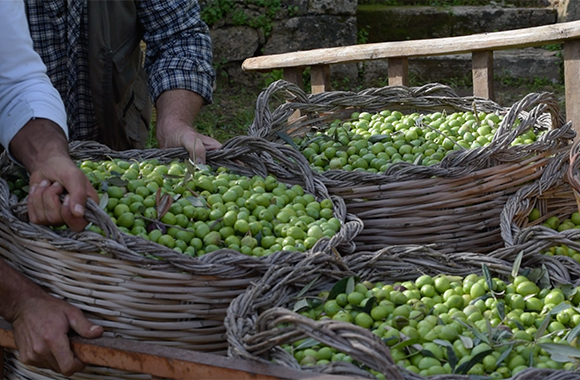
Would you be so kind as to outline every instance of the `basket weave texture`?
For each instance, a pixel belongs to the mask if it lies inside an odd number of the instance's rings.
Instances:
[[[284,142],[285,136],[302,137],[308,133],[325,127],[335,120],[346,121],[354,111],[378,112],[385,109],[406,112],[430,113],[444,110],[448,113],[464,111],[495,113],[504,115],[504,120],[490,145],[481,148],[456,151],[435,165],[425,166],[401,162],[392,166],[383,173],[370,173],[357,171],[329,170],[321,175],[331,194],[340,196],[345,200],[348,212],[358,216],[364,223],[365,228],[354,240],[358,250],[375,251],[389,245],[408,244],[437,244],[438,251],[447,252],[469,251],[486,253],[503,246],[500,230],[500,215],[506,201],[521,185],[532,182],[539,177],[553,155],[569,148],[570,141],[575,135],[570,123],[565,124],[554,96],[548,93],[530,94],[509,108],[505,108],[489,100],[475,97],[460,97],[449,87],[437,83],[414,88],[395,86],[367,89],[358,93],[338,91],[307,95],[294,84],[278,80],[259,95],[256,107],[256,117],[248,132],[250,136],[262,137],[274,142]],[[511,146],[516,137],[529,129],[546,132],[533,144]],[[275,100],[281,98],[286,102],[274,108]],[[296,111],[300,112],[301,117],[288,120]],[[518,118],[521,124],[514,127]]]
[[[189,257],[159,244],[119,231],[107,214],[92,200],[87,204],[87,219],[104,230],[108,238],[88,230],[78,233],[67,230],[58,231],[26,221],[26,204],[16,203],[15,195],[10,195],[6,181],[0,178],[0,257],[55,296],[64,299],[84,311],[90,320],[105,327],[105,336],[118,337],[152,343],[225,355],[228,349],[223,322],[230,302],[271,267],[302,259],[313,252],[351,252],[353,248],[352,239],[362,228],[362,221],[346,212],[345,204],[337,197],[333,197],[335,216],[343,223],[338,233],[331,238],[323,238],[308,252],[278,252],[262,257],[251,257],[229,249],[221,249],[199,257]],[[247,176],[274,174],[282,182],[298,183],[320,200],[330,197],[322,183],[313,177],[305,160],[286,147],[273,144],[262,139],[242,137],[229,140],[220,150],[208,152],[207,161],[210,166],[225,166]],[[101,160],[114,158],[143,160],[156,157],[161,163],[188,156],[184,149],[152,150],[115,152],[95,142],[71,143],[70,150],[73,160]],[[88,368],[77,378],[85,378],[92,373],[97,380],[105,375],[94,368]],[[267,151],[278,161],[264,163],[255,152]],[[10,172],[11,164],[7,156],[2,156],[4,174]],[[162,259],[148,258],[149,253]]]
[[[341,270],[336,260],[325,255],[311,256],[294,267],[271,268],[261,280],[250,287],[230,304],[225,322],[228,332],[229,356],[250,360],[273,362],[282,366],[322,373],[376,378],[368,372],[348,363],[334,362],[325,365],[301,366],[291,354],[280,346],[305,338],[311,338],[351,356],[354,360],[382,373],[388,379],[422,380],[426,378],[397,366],[392,359],[389,349],[379,338],[368,330],[354,324],[330,319],[317,321],[290,311],[297,298],[310,295],[315,296],[322,290],[329,290],[338,279],[353,275],[367,281],[388,283],[399,281],[413,280],[423,274],[445,274],[465,276],[471,273],[482,274],[482,264],[486,265],[492,273],[504,278],[511,273],[513,261],[520,251],[519,247],[501,248],[501,255],[510,260],[504,260],[477,253],[442,253],[428,246],[391,246],[375,252],[362,252],[343,258],[347,271]],[[523,256],[521,268],[545,265],[553,284],[577,284],[571,278],[577,278],[578,272],[571,273],[563,263],[532,251],[526,251]],[[529,368],[513,376],[511,380],[556,379],[580,379],[580,373]],[[471,379],[466,375],[434,375],[427,378],[446,380]]]
[[[555,216],[562,221],[580,210],[580,204],[577,197],[580,186],[578,173],[580,162],[577,158],[580,153],[580,144],[576,141],[568,152],[564,152],[556,156],[539,179],[522,187],[508,199],[500,217],[502,236],[506,246],[520,246],[524,249],[544,252],[553,247],[564,245],[580,252],[580,229],[571,229],[557,231],[542,224],[550,218]],[[553,257],[571,268],[580,268],[580,263],[568,256],[558,255]],[[533,208],[540,210],[540,217],[534,221],[529,221],[529,215]]]

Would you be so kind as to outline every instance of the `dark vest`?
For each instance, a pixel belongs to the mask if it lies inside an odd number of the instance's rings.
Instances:
[[[147,83],[147,76],[143,67],[143,52],[141,48],[141,41],[144,31],[138,21],[135,1],[110,1],[88,0],[89,73],[92,97],[98,126],[101,132],[102,142],[114,150],[143,149],[148,138],[151,119],[151,103]]]

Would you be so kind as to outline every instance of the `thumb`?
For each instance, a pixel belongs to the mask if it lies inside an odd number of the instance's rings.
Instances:
[[[197,136],[192,139],[188,140],[186,144],[186,148],[190,154],[191,159],[197,164],[205,164],[206,160],[206,150],[203,141]]]
[[[91,339],[100,337],[103,333],[103,327],[92,323],[83,315],[81,311],[77,309],[71,316],[69,313],[69,321],[71,329],[77,333],[80,336],[84,338]]]

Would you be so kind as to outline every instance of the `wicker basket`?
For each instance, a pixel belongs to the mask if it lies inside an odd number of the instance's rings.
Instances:
[[[333,238],[323,238],[308,252],[278,252],[262,257],[251,257],[229,249],[221,249],[196,258],[180,254],[169,248],[142,238],[122,233],[103,210],[93,201],[88,204],[87,218],[108,233],[108,238],[87,230],[76,234],[68,230],[59,231],[27,222],[25,205],[17,203],[4,180],[0,178],[0,256],[56,297],[62,298],[84,311],[91,320],[105,327],[105,336],[124,338],[224,355],[228,351],[223,322],[229,303],[253,282],[258,280],[270,266],[292,265],[312,252],[352,252],[352,238],[363,228],[360,220],[346,213],[346,207],[339,197],[333,197],[335,216],[343,223],[339,231]],[[208,164],[216,166],[226,166],[246,175],[259,175],[274,174],[280,181],[298,183],[321,200],[329,197],[323,184],[313,178],[306,162],[291,150],[260,139],[242,137],[229,140],[221,150],[208,152]],[[158,158],[162,163],[188,156],[184,149],[115,152],[97,143],[73,143],[69,149],[74,160],[100,160],[113,158],[136,159]],[[277,158],[277,162],[263,163],[255,151],[265,151]],[[7,157],[3,155],[5,174],[11,170]],[[145,257],[152,252],[162,260]],[[93,378],[104,378],[102,371]],[[85,370],[87,376],[94,368]]]
[[[228,331],[229,351],[230,356],[261,362],[265,361],[292,368],[338,375],[350,375],[371,378],[376,378],[357,366],[335,361],[325,365],[302,366],[281,345],[291,343],[304,338],[311,338],[351,356],[354,360],[381,373],[388,379],[400,379],[417,380],[425,378],[395,365],[388,347],[375,335],[368,330],[349,323],[330,319],[316,321],[290,310],[299,296],[318,295],[321,290],[329,290],[335,283],[337,279],[352,275],[358,276],[360,280],[388,282],[412,280],[423,274],[435,275],[443,273],[453,275],[465,276],[471,273],[482,274],[482,264],[486,264],[491,272],[505,278],[512,272],[512,261],[502,260],[475,253],[441,253],[427,246],[392,246],[376,252],[363,252],[343,258],[349,271],[341,271],[336,267],[337,263],[327,256],[308,258],[294,268],[271,268],[260,282],[250,287],[230,304],[225,322]],[[545,265],[553,284],[574,284],[572,280],[578,273],[571,273],[566,266],[550,257],[527,251],[523,256],[521,268]],[[511,379],[580,379],[580,373],[572,373],[565,371],[547,371],[543,369],[531,368],[517,374]],[[503,248],[502,255],[513,261],[518,255],[519,247]],[[428,379],[468,379],[473,378],[465,375],[434,375]]]
[[[530,94],[510,108],[503,108],[491,101],[474,97],[458,97],[450,87],[436,84],[415,88],[397,86],[367,89],[358,93],[348,92],[330,92],[308,95],[291,83],[280,81],[274,83],[258,97],[255,120],[247,133],[252,136],[263,137],[271,141],[284,142],[283,135],[302,136],[307,132],[327,126],[332,120],[347,120],[353,111],[377,112],[384,109],[424,113],[446,110],[450,112],[475,110],[503,114],[504,119],[490,146],[474,149],[456,151],[436,165],[428,166],[400,163],[392,166],[384,173],[375,174],[357,171],[329,170],[321,175],[331,194],[344,198],[349,212],[363,220],[365,228],[354,240],[358,250],[374,251],[389,245],[408,244],[437,244],[437,249],[442,252],[468,251],[486,253],[503,246],[500,230],[500,214],[508,198],[522,185],[537,179],[554,154],[566,150],[575,134],[570,124],[564,124],[554,96],[548,93]],[[516,136],[530,129],[547,132],[533,144],[510,146]],[[271,103],[280,98],[288,100],[271,111]],[[296,111],[300,111],[301,117],[289,122],[288,118]],[[522,122],[516,127],[512,127],[518,118]]]
[[[554,216],[561,220],[569,218],[571,214],[580,210],[580,205],[576,196],[578,185],[578,167],[580,163],[577,159],[580,146],[577,142],[572,145],[570,150],[555,157],[539,179],[521,188],[507,201],[500,217],[501,223],[502,237],[506,246],[518,246],[543,252],[553,247],[564,245],[580,252],[580,229],[572,229],[557,231],[542,224]],[[560,255],[554,257],[569,266],[576,268],[580,267],[580,263],[568,256]],[[528,220],[530,213],[534,207],[540,211],[540,217],[532,221]]]

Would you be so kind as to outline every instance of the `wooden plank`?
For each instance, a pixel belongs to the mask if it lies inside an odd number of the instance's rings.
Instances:
[[[258,70],[271,70],[280,68],[357,62],[402,57],[416,57],[468,53],[484,50],[499,50],[521,48],[545,45],[580,38],[580,20],[569,22],[514,30],[440,38],[353,45],[349,46],[317,49],[248,58],[242,64],[242,69],[247,71]]]
[[[392,86],[397,85],[404,86],[408,86],[409,84],[408,63],[408,59],[405,57],[401,57],[397,58],[390,58],[388,61],[388,84]]]
[[[320,374],[304,371],[300,371],[267,363],[244,360],[205,353],[150,344],[131,340],[108,338],[101,338],[89,340],[75,336],[70,338],[74,354],[82,361],[87,364],[146,374],[151,374],[155,378],[188,380],[186,379],[239,380],[364,380],[357,377]],[[0,318],[0,347],[16,348],[10,324]]]
[[[494,98],[494,81],[493,58],[493,51],[489,50],[481,51],[473,52],[472,57],[472,65],[473,87],[474,96],[476,96],[493,100]]]
[[[315,65],[311,67],[311,93],[313,94],[325,92],[330,90],[330,69],[329,65]]]
[[[566,117],[568,121],[572,121],[572,125],[576,132],[576,140],[580,139],[580,40],[565,41],[563,54],[564,56],[564,72],[565,88],[566,110]]]

